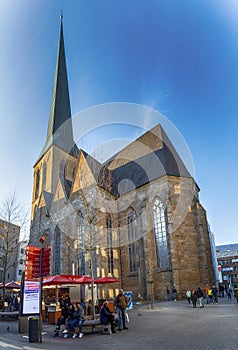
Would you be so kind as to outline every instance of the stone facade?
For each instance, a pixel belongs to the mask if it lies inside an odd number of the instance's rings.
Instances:
[[[132,291],[135,298],[139,295],[147,299],[151,297],[151,293],[158,299],[164,299],[167,286],[171,289],[174,284],[180,295],[188,288],[203,287],[208,283],[214,283],[211,252],[206,213],[199,201],[197,185],[191,177],[184,177],[165,175],[132,190],[127,191],[125,186],[123,195],[117,196],[104,188],[111,189],[115,187],[114,178],[102,166],[100,172],[96,171],[98,163],[92,163],[92,157],[81,151],[78,160],[70,156],[62,156],[68,170],[72,166],[75,178],[71,178],[70,191],[66,186],[69,177],[60,178],[60,160],[55,168],[50,162],[50,157],[45,154],[44,158],[48,159],[47,175],[55,171],[56,184],[51,183],[52,192],[44,191],[41,180],[38,191],[34,183],[30,244],[39,245],[39,238],[43,235],[47,237],[46,244],[52,246],[51,267],[51,274],[63,273],[68,274],[90,274],[90,264],[93,264],[94,276],[114,276],[119,278],[124,289]],[[168,254],[168,266],[158,266],[154,220],[153,215],[153,207],[156,197],[164,205],[166,216],[166,238]],[[132,210],[135,214],[136,229],[133,238],[129,237],[130,225],[128,221],[128,212]],[[135,254],[136,268],[130,270],[130,254]],[[40,170],[43,175],[43,160],[36,164],[35,168]],[[81,218],[84,237],[80,236],[79,222]],[[107,224],[108,216],[111,222],[110,229]],[[128,181],[130,173],[123,174]],[[135,244],[134,250],[130,253],[130,247]],[[50,154],[58,150],[49,149]],[[59,159],[62,154],[62,149],[59,153]]]

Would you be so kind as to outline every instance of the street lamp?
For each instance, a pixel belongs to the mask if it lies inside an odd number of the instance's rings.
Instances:
[[[42,251],[43,243],[45,242],[46,238],[46,237],[42,235],[39,240],[39,241],[41,244],[42,245],[40,249],[40,288],[39,305],[39,310],[40,314],[39,321],[39,342],[42,343]]]

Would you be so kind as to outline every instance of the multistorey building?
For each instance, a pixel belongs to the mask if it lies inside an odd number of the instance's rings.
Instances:
[[[228,245],[224,245],[216,246],[216,251],[218,266],[220,267],[222,280],[221,281],[224,285],[229,286],[229,285],[233,287],[233,288],[237,288],[238,286],[238,244],[226,244]]]
[[[18,251],[17,255],[18,255],[16,267],[16,271],[15,280],[17,281],[21,281],[22,275],[22,274],[25,270],[26,256],[26,248],[28,244],[28,241],[26,240],[22,241],[20,241],[18,245]]]
[[[20,231],[20,227],[16,225],[6,221],[0,219],[0,282],[6,281],[5,283],[15,280],[17,262],[18,260],[18,250]]]
[[[112,276],[119,277],[122,288],[132,291],[135,299],[140,295],[144,298],[164,299],[166,292],[166,288],[175,286],[179,297],[186,289],[214,283],[214,277],[208,225],[205,211],[199,200],[199,188],[160,124],[141,136],[103,164],[99,162],[76,145],[73,138],[73,133],[67,76],[62,19],[61,19],[58,51],[51,108],[46,141],[41,153],[34,166],[34,179],[32,199],[32,209],[30,239],[30,245],[40,245],[39,240],[43,234],[46,239],[45,244],[51,246],[51,274],[72,274],[100,276]]]

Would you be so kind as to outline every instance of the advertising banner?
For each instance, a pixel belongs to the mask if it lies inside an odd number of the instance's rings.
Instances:
[[[132,295],[132,291],[124,291],[123,294],[130,299],[129,300],[127,307],[127,310],[133,309]]]
[[[39,314],[40,312],[39,308],[40,302],[40,282],[30,281],[25,281],[24,289],[23,294],[23,314]]]

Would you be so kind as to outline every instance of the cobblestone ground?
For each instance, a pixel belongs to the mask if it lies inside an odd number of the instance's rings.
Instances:
[[[120,347],[124,350],[150,350],[155,349],[182,350],[186,349],[207,350],[238,350],[238,305],[235,299],[229,302],[224,298],[219,299],[218,304],[210,305],[205,304],[204,308],[193,308],[185,301],[174,301],[159,303],[155,305],[155,309],[147,309],[147,307],[137,307],[129,312],[130,322],[128,325],[129,330],[125,330],[112,335],[92,334],[85,334],[83,338],[70,339],[58,338],[53,338],[53,332],[54,326],[43,323],[43,330],[44,334],[42,343],[29,343],[27,335],[17,334],[17,321],[0,321],[0,349],[58,349],[71,349],[76,346],[85,349],[115,350]],[[6,330],[9,325],[9,331]]]

